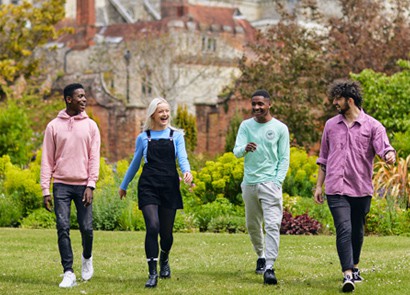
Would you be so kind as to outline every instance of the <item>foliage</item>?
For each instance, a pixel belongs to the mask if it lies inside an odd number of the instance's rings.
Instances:
[[[310,145],[319,139],[317,119],[314,112],[323,112],[324,89],[326,80],[324,75],[326,71],[325,66],[323,39],[316,31],[307,29],[298,25],[294,16],[282,15],[283,19],[277,25],[270,28],[265,32],[257,35],[256,43],[250,45],[251,58],[244,56],[239,65],[242,74],[235,86],[243,97],[250,97],[254,90],[260,88],[266,89],[272,95],[272,112],[276,118],[286,123],[297,144],[302,145]]]
[[[145,224],[142,212],[138,207],[138,203],[136,201],[128,199],[121,201],[126,203],[126,204],[119,217],[118,223],[119,227],[118,229],[123,230],[140,231],[145,230]]]
[[[21,227],[24,228],[29,228],[33,229],[40,228],[45,228],[52,229],[56,228],[56,220],[54,212],[52,213],[49,212],[43,208],[40,208],[35,210],[21,221]]]
[[[284,192],[283,197],[283,205],[284,211],[288,212],[293,216],[298,216],[306,214],[311,218],[318,221],[320,223],[320,227],[319,232],[323,234],[334,234],[335,230],[332,216],[328,207],[326,204],[316,204],[311,196],[311,198],[302,197],[298,196],[290,196]]]
[[[49,0],[41,2],[41,5],[34,5],[25,0],[19,5],[0,5],[0,80],[4,80],[7,85],[12,85],[21,76],[27,78],[38,75],[40,60],[39,55],[34,52],[43,45],[56,38],[64,31],[56,29],[56,24],[65,17],[64,0]]]
[[[287,211],[283,211],[283,217],[280,230],[281,234],[294,235],[305,235],[318,234],[321,227],[320,223],[316,220],[312,219],[307,213],[293,217],[292,214]]]
[[[210,221],[209,225],[208,226],[208,230],[215,233],[225,233],[223,232],[231,233],[235,233],[246,232],[246,222],[244,216],[236,216],[224,215],[222,216],[218,216]]]
[[[10,102],[6,105],[0,105],[0,156],[9,155],[13,163],[23,165],[27,164],[32,156],[32,148],[31,139],[33,135],[33,131],[25,111],[17,106],[14,102]]]
[[[292,196],[312,197],[312,189],[316,183],[318,170],[318,166],[316,163],[317,156],[309,156],[304,149],[299,148],[295,147],[291,147],[290,152],[290,160],[289,169],[287,175],[283,184],[283,191]]]
[[[201,232],[207,231],[210,223],[212,220],[222,216],[240,216],[240,211],[238,212],[237,208],[225,198],[220,197],[212,202],[207,203],[195,208],[193,213],[195,222]],[[242,212],[242,218],[244,215],[242,210]]]
[[[334,114],[329,108],[325,95],[325,87],[334,79],[347,76],[351,73],[359,73],[366,69],[391,74],[398,70],[397,60],[407,58],[410,41],[410,26],[406,18],[406,6],[402,1],[396,0],[392,3],[381,0],[370,1],[366,0],[337,0],[337,6],[341,7],[341,14],[328,18],[320,12],[317,0],[302,0],[290,11],[282,6],[284,1],[277,1],[281,21],[258,35],[255,41],[248,46],[249,51],[245,54],[239,65],[242,75],[236,82],[233,91],[247,97],[257,88],[266,88],[274,98],[272,110],[276,117],[287,124],[296,144],[312,148],[319,138],[318,130],[322,129],[326,119]],[[408,95],[404,100],[396,104],[404,107],[393,118],[398,118],[408,111]],[[406,88],[408,83],[404,83],[399,89]],[[380,103],[375,101],[375,107]],[[367,100],[372,100],[371,95]]]
[[[365,111],[381,122],[386,128],[392,138],[392,134],[398,132],[405,132],[409,129],[410,115],[410,61],[401,60],[397,63],[404,69],[390,76],[382,73],[377,73],[369,69],[363,71],[359,74],[351,76],[362,84],[364,97],[363,104]]]
[[[400,132],[394,133],[392,142],[391,143],[398,153],[404,155],[410,155],[410,144],[409,146],[410,138],[410,127],[409,125],[406,132]]]
[[[408,155],[406,159],[402,158],[397,158],[397,164],[393,166],[387,164],[383,161],[379,161],[375,164],[375,168],[376,172],[373,178],[373,183],[376,196],[380,196],[385,198],[388,196],[393,198],[395,204],[407,210],[410,208],[410,176],[409,172],[410,164],[410,155]]]
[[[388,196],[384,197],[386,198],[374,197],[372,199],[372,203],[370,211],[368,215],[367,215],[365,228],[367,234],[390,235],[409,235],[410,221],[410,211],[400,208],[395,202],[395,198]]]
[[[243,119],[241,115],[237,110],[232,118],[231,118],[226,136],[225,148],[225,152],[232,152],[234,148],[237,134],[239,129],[239,127]]]
[[[186,148],[188,152],[192,152],[195,150],[197,143],[197,131],[196,120],[195,116],[189,113],[186,105],[182,106],[178,104],[177,113],[174,122],[177,127],[183,129],[185,132],[185,138]]]
[[[99,191],[96,195],[93,201],[93,225],[95,229],[102,230],[120,230],[120,220],[124,210],[128,204],[125,202],[121,202],[117,193],[118,188],[111,186]]]
[[[232,152],[219,156],[215,161],[208,161],[205,166],[197,174],[195,181],[196,185],[194,189],[195,194],[201,199],[203,203],[212,202],[220,196],[228,199],[233,204],[242,204],[241,191],[240,185],[243,177],[243,158],[236,158]]]

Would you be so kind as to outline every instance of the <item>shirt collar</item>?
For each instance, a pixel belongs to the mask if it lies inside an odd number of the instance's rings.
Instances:
[[[365,113],[361,107],[360,113],[358,117],[354,122],[355,124],[356,122],[360,125],[362,125],[365,121],[366,118]],[[342,115],[341,114],[337,115],[337,122],[338,124],[344,121],[345,119],[346,118]]]

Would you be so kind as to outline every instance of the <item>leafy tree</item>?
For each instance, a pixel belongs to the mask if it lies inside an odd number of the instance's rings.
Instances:
[[[176,126],[184,130],[185,132],[185,139],[186,147],[188,152],[192,152],[195,150],[197,143],[197,131],[196,120],[194,115],[188,113],[188,110],[186,105],[183,106],[179,105],[177,109],[177,113],[174,122]]]
[[[364,97],[363,104],[363,109],[381,122],[386,128],[389,133],[391,138],[393,133],[404,132],[409,129],[410,113],[410,61],[400,60],[397,64],[401,66],[403,70],[390,76],[383,73],[378,73],[371,70],[363,70],[360,74],[352,75],[353,78],[358,80],[362,84]]]
[[[35,5],[25,1],[20,5],[0,5],[0,92],[5,93],[5,86],[13,85],[19,77],[29,78],[39,74],[41,57],[36,50],[51,40],[59,36],[64,30],[58,30],[55,26],[65,15],[64,0],[47,0]]]
[[[266,88],[273,97],[273,115],[287,124],[297,144],[311,147],[319,138],[318,130],[322,130],[325,120],[334,113],[329,111],[329,105],[325,95],[327,85],[336,78],[346,77],[351,73],[359,73],[365,69],[369,69],[383,73],[391,74],[399,70],[396,60],[406,58],[410,47],[410,26],[406,20],[405,13],[410,1],[393,0],[388,3],[383,0],[340,0],[336,1],[341,10],[341,14],[328,18],[321,14],[317,0],[302,0],[290,11],[281,6],[282,1],[277,1],[281,18],[278,24],[259,34],[254,43],[250,45],[239,66],[243,74],[237,81],[234,91],[241,93],[243,97],[249,97],[256,88]],[[315,25],[308,27],[300,24],[302,22]]]
[[[257,36],[256,43],[249,46],[254,57],[250,58],[244,57],[239,65],[243,75],[238,79],[237,88],[243,97],[250,97],[253,91],[259,88],[264,88],[273,96],[272,104],[272,112],[275,118],[286,122],[298,145],[307,145],[319,139],[317,119],[317,112],[323,113],[324,92],[326,81],[324,74],[327,66],[323,57],[325,53],[323,49],[323,38],[314,31],[298,25],[295,16],[286,16],[285,20],[281,21],[278,25]]]

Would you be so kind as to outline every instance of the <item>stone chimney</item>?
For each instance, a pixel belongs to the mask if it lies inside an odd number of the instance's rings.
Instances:
[[[184,16],[187,12],[188,9],[187,4],[188,0],[161,0],[161,18],[170,17],[179,17]]]
[[[76,3],[77,8],[76,9],[76,21],[78,36],[79,38],[76,43],[77,46],[83,46],[88,47],[94,43],[93,39],[96,33],[96,29],[95,24],[96,20],[95,5],[95,0],[77,0]]]

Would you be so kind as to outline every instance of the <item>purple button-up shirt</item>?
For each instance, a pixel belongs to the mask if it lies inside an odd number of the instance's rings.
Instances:
[[[395,151],[390,144],[384,126],[362,110],[356,121],[349,128],[343,115],[338,115],[332,118],[327,121],[323,132],[320,153],[317,164],[321,164],[326,166],[325,191],[326,195],[345,195],[353,197],[368,196],[373,194],[372,176],[373,174],[373,162],[376,154],[383,158],[388,151]]]

